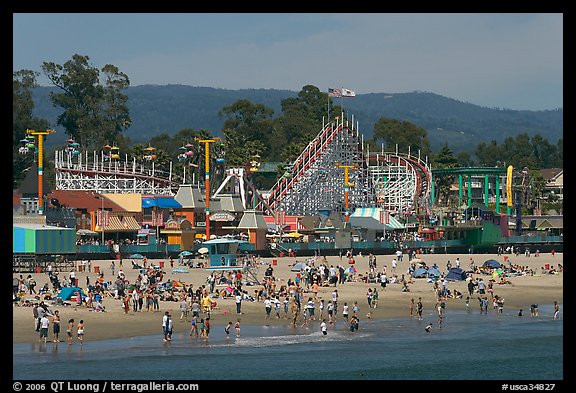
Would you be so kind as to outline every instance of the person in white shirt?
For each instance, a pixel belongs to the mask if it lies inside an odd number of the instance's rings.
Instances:
[[[327,335],[327,326],[326,321],[327,320],[323,319],[320,325],[321,331],[323,335]]]

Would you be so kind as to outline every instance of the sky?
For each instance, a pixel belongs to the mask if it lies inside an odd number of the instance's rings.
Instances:
[[[176,84],[231,89],[260,88],[299,91],[306,85],[313,85],[326,92],[331,88],[348,88],[359,94],[425,91],[485,107],[521,110],[549,110],[563,107],[563,13],[317,13],[13,13],[13,71],[26,69],[39,72],[39,85],[51,85],[40,70],[43,62],[51,62],[62,65],[76,54],[90,57],[90,65],[100,69],[107,64],[114,65],[129,77],[131,86]]]

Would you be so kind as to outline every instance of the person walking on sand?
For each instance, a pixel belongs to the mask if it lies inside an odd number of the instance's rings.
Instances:
[[[234,326],[235,330],[236,337],[240,337],[240,333],[241,329],[240,324],[240,319],[237,319],[237,320]]]
[[[241,310],[242,294],[237,289],[235,297],[236,308],[236,312],[237,314],[241,314]]]
[[[85,330],[84,324],[84,320],[80,320],[77,326],[77,337],[81,344],[81,345],[83,344],[84,334],[84,328]]]
[[[74,323],[75,323],[74,319],[69,319],[67,328],[68,344],[68,345],[72,345],[73,339],[73,334],[72,332],[74,328]]]
[[[130,302],[131,296],[130,294],[126,294],[123,298],[123,303],[124,313],[127,315],[130,309]]]
[[[267,296],[264,302],[265,308],[265,319],[269,319],[272,307],[272,302],[270,298],[268,297]]]

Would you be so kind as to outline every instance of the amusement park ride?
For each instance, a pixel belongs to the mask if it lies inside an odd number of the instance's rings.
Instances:
[[[381,207],[392,213],[410,211],[428,204],[430,198],[431,170],[429,164],[418,156],[393,152],[369,152],[358,130],[358,124],[343,118],[345,114],[324,125],[317,135],[293,162],[285,165],[285,172],[269,191],[258,191],[251,180],[251,175],[259,170],[260,158],[256,153],[250,160],[245,168],[225,168],[226,176],[215,192],[211,192],[209,144],[218,142],[218,138],[196,140],[205,146],[205,183],[203,191],[206,195],[206,221],[210,214],[209,198],[219,195],[230,181],[234,182],[233,190],[241,195],[244,207],[257,209],[268,215],[275,215],[280,211],[285,215],[313,215],[326,210],[343,212],[347,219],[350,211],[360,207]],[[67,148],[55,152],[56,189],[69,190],[91,190],[101,193],[139,193],[151,195],[175,195],[180,183],[193,183],[195,178],[184,173],[183,180],[177,181],[173,175],[171,161],[167,172],[155,168],[155,148],[150,146],[144,149],[143,161],[121,155],[118,146],[105,145],[101,152],[82,152],[75,140],[69,139]],[[181,153],[176,157],[179,162],[198,167],[191,161],[194,154],[192,143],[180,147]],[[216,163],[224,164],[223,152],[216,155]],[[24,148],[31,149],[34,145],[27,137]],[[41,135],[30,132],[29,136],[38,135],[40,150]]]

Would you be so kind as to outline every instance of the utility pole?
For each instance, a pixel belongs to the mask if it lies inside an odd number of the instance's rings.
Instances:
[[[355,184],[349,182],[349,169],[357,169],[357,165],[341,165],[337,163],[336,166],[344,169],[344,188],[345,194],[344,192],[345,204],[345,225],[348,226],[349,218],[349,188],[355,186]]]
[[[205,144],[205,190],[206,194],[205,209],[205,226],[206,224],[205,231],[206,241],[210,240],[210,219],[209,221],[210,213],[210,172],[209,149],[209,144],[217,141],[221,138],[216,137],[211,139],[205,139],[195,138],[196,142],[200,142]]]
[[[27,129],[26,132],[27,134],[36,136],[38,145],[38,164],[37,162],[38,170],[38,214],[43,216],[43,181],[42,183],[43,175],[43,136],[57,132],[51,128],[45,131],[38,131]]]

